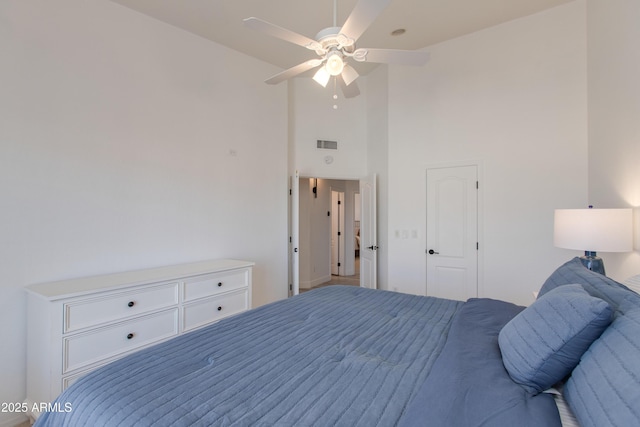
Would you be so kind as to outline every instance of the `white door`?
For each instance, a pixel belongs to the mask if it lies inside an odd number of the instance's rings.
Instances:
[[[296,170],[294,175],[290,177],[291,180],[290,189],[290,213],[291,219],[290,224],[291,228],[290,233],[290,245],[291,285],[289,289],[289,296],[299,294],[299,172]]]
[[[373,289],[377,289],[377,239],[376,230],[377,226],[376,211],[376,181],[377,175],[373,175],[360,181],[361,208],[360,253],[360,286]]]
[[[464,300],[477,296],[478,244],[478,202],[477,165],[427,169],[427,295],[458,300]]]
[[[344,202],[344,192],[340,192],[332,190],[331,195],[331,275],[344,275],[345,261],[345,238]]]

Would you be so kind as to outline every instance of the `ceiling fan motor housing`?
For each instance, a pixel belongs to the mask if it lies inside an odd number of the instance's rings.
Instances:
[[[355,49],[355,44],[354,40],[345,35],[340,33],[341,27],[329,27],[322,30],[316,35],[316,39],[322,47],[322,50],[319,49],[315,51],[319,55],[324,55],[333,48],[340,50],[347,53],[352,53]]]

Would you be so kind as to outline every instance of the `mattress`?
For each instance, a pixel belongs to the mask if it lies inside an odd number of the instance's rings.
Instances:
[[[316,290],[252,310],[133,354],[95,371],[80,379],[56,400],[62,405],[69,405],[74,409],[67,413],[44,413],[37,421],[37,426],[275,426],[395,426],[428,376],[446,341],[451,323],[464,302],[345,286],[333,286]]]

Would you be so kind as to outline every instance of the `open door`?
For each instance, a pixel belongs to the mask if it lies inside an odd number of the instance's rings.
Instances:
[[[341,276],[345,275],[345,235],[344,198],[344,192],[341,192],[332,190],[331,193],[331,274],[334,275]]]
[[[289,289],[289,296],[298,295],[299,293],[299,284],[300,280],[299,275],[299,172],[296,170],[293,176],[290,177],[291,181],[290,188],[291,188],[290,195],[291,204],[290,202],[291,227],[290,234],[290,254],[291,276],[291,285]]]
[[[361,227],[360,232],[361,236],[360,255],[360,286],[373,289],[377,288],[377,228],[376,208],[377,204],[376,199],[376,183],[377,175],[374,174],[360,181],[361,209]]]

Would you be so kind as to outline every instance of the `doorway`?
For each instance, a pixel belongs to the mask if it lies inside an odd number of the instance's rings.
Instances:
[[[298,231],[298,257],[299,291],[303,292],[318,287],[334,284],[360,285],[359,244],[360,225],[359,186],[360,182],[355,180],[327,179],[302,177],[298,182]]]

